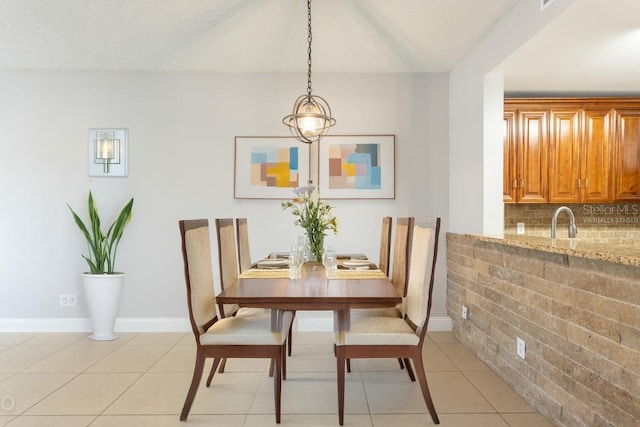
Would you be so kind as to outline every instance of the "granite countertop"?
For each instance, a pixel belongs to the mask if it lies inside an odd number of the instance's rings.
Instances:
[[[528,248],[569,255],[605,261],[625,265],[640,266],[640,244],[636,245],[621,245],[598,243],[594,243],[583,241],[578,238],[571,239],[567,238],[554,239],[541,237],[522,235],[507,234],[503,235],[472,235],[482,241],[501,243],[518,247]]]

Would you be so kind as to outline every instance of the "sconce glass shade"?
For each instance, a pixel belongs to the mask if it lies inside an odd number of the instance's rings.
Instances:
[[[89,176],[127,176],[128,171],[127,158],[127,149],[128,129],[89,129]]]
[[[336,121],[331,115],[331,110],[328,104],[322,97],[309,94],[299,96],[294,104],[292,114],[283,118],[283,123],[288,126],[290,131],[295,138],[303,142],[311,144],[318,141],[327,134],[329,128],[335,125]]]
[[[114,132],[104,132],[99,134],[99,138],[97,142],[98,146],[97,153],[97,158],[102,161],[105,174],[109,172],[109,165],[110,161],[114,159],[115,147]]]

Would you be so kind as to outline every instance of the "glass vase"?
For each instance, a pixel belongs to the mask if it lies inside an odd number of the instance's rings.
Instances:
[[[310,252],[310,257],[309,261],[317,262],[321,262],[322,258],[324,243],[324,233],[307,233],[307,237],[309,242]]]

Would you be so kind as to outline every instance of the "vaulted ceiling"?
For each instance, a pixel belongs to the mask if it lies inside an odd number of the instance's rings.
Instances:
[[[248,72],[304,72],[306,68],[307,32],[306,0],[1,0],[0,5],[0,69],[37,70],[112,70]],[[392,73],[448,72],[519,0],[315,0],[312,5],[313,51],[313,72]],[[505,89],[514,91],[640,90],[640,55],[636,54],[640,41],[640,0],[581,0],[574,3],[560,17],[523,47],[500,67],[506,76]]]

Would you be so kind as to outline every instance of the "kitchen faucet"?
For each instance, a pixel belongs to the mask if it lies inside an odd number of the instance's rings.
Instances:
[[[552,219],[551,232],[551,238],[554,239],[556,238],[556,230],[557,218],[560,212],[564,211],[568,213],[570,217],[570,223],[568,231],[569,238],[575,238],[577,233],[577,228],[575,224],[575,218],[573,212],[569,208],[565,206],[560,206],[555,212]]]

